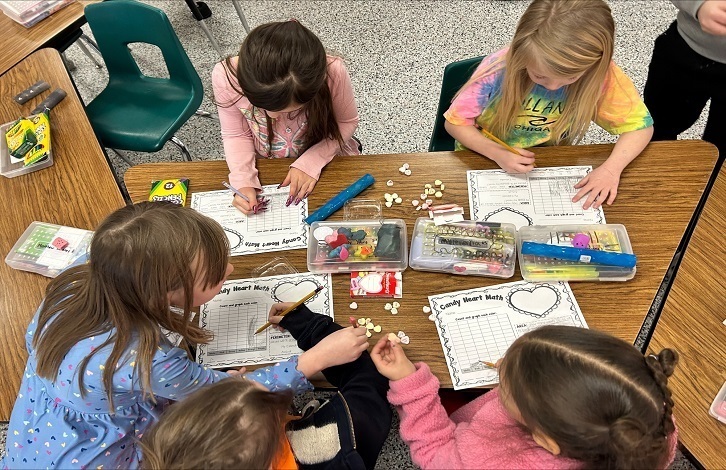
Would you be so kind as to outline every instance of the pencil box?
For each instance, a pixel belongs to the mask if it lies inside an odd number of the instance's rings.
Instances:
[[[517,246],[522,276],[525,280],[533,282],[546,281],[625,281],[633,278],[636,272],[637,258],[633,252],[627,231],[623,225],[615,224],[605,224],[579,225],[568,225],[526,226],[519,229],[517,240]]]
[[[443,272],[450,274],[508,278],[513,276],[516,262],[516,228],[514,224],[470,221],[462,221],[438,226],[429,218],[422,217],[417,219],[412,236],[409,264],[415,270]]]
[[[406,223],[401,219],[318,221],[311,224],[309,229],[307,261],[308,271],[315,273],[349,273],[355,271],[404,271],[408,265],[407,238]]]
[[[31,223],[12,248],[4,260],[11,268],[37,273],[47,277],[55,277],[62,271],[72,265],[80,262],[88,256],[93,232],[76,228],[35,221]]]

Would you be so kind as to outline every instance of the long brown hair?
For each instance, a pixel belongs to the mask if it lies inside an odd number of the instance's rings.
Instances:
[[[504,58],[493,62],[475,73],[462,89],[484,76],[505,67],[499,93],[490,102],[497,107],[488,130],[505,141],[517,118],[522,112],[522,105],[534,85],[527,72],[527,67],[532,64],[540,64],[558,76],[567,77],[583,74],[577,81],[566,86],[565,105],[561,115],[551,129],[551,140],[556,145],[575,143],[582,139],[596,115],[603,86],[608,75],[614,49],[615,24],[609,7],[604,0],[534,0],[528,7],[518,23],[511,45]]]
[[[264,111],[267,117],[268,133],[268,145],[271,152],[273,137],[273,127],[267,111],[278,111],[296,103],[304,105],[298,112],[307,115],[307,128],[304,134],[304,150],[325,139],[332,139],[338,142],[342,150],[345,146],[334,111],[331,92],[328,83],[328,58],[324,46],[316,35],[296,20],[263,24],[253,29],[241,44],[236,67],[229,56],[225,61],[228,82],[237,93],[246,97],[252,105]]]
[[[208,287],[218,284],[225,277],[229,252],[227,237],[218,223],[191,209],[168,202],[143,202],[119,209],[107,217],[98,227],[91,242],[89,263],[63,272],[48,285],[44,303],[40,310],[37,331],[32,343],[36,350],[38,375],[50,380],[55,379],[64,357],[76,343],[86,338],[112,331],[108,339],[82,360],[79,366],[78,377],[81,394],[85,394],[84,373],[90,359],[105,346],[113,345],[104,367],[103,381],[113,413],[113,375],[133,339],[137,353],[133,372],[141,378],[141,390],[152,398],[150,377],[152,358],[160,343],[161,327],[179,334],[188,342],[210,342],[211,333],[191,323],[194,283],[198,278]],[[170,311],[168,293],[182,288],[184,293],[183,313]]]
[[[238,469],[249,468],[270,469],[280,449],[284,435],[285,418],[292,401],[292,393],[272,392],[260,389],[250,381],[240,377],[232,377],[199,390],[184,400],[171,406],[154,426],[143,435],[141,445],[143,457],[140,468],[157,470],[166,469]]]
[[[656,356],[645,357],[633,346],[619,339],[598,331],[566,326],[544,326],[517,339],[508,350],[499,369],[503,392],[516,405],[527,428],[550,437],[560,446],[562,455],[582,461],[587,468],[619,469],[664,468],[669,447],[668,438],[675,429],[672,417],[673,402],[666,378],[671,375],[678,361],[677,352],[666,348]]]

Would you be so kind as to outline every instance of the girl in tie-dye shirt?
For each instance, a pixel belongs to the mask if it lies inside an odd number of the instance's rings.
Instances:
[[[457,148],[466,147],[491,159],[508,172],[525,173],[534,169],[535,153],[523,149],[541,145],[559,145],[575,143],[583,138],[592,120],[610,133],[620,136],[607,160],[574,186],[580,190],[572,200],[576,202],[586,197],[583,208],[598,207],[603,203],[611,204],[615,199],[621,173],[651,140],[653,121],[631,80],[612,62],[614,39],[614,22],[608,5],[602,0],[534,0],[524,13],[517,27],[511,46],[486,57],[457,95],[445,115],[447,131],[457,140]],[[486,130],[520,151],[515,155],[485,136],[481,130]]]

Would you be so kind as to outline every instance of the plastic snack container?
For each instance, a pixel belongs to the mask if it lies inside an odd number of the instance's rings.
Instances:
[[[85,261],[88,255],[93,232],[86,230],[35,221],[31,223],[12,248],[5,259],[6,263],[15,269],[33,272],[48,277],[55,277],[62,271],[68,267]]]
[[[309,271],[315,273],[347,273],[355,271],[404,271],[408,266],[407,237],[406,223],[401,219],[378,219],[370,220],[320,221],[311,223],[308,247],[307,267]]]
[[[625,281],[633,278],[636,272],[636,260],[625,226],[617,224],[575,224],[569,225],[527,226],[519,228],[517,241],[521,272],[524,279],[531,282],[548,281]]]
[[[726,423],[726,382],[725,382],[713,402],[710,408],[709,413],[715,418],[723,423]]]
[[[450,274],[508,278],[513,276],[516,262],[516,229],[515,224],[466,221],[436,226],[433,220],[423,217],[417,219],[412,236],[409,265],[415,270],[445,272]]]

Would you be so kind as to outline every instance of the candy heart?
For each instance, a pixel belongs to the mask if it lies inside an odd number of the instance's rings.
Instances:
[[[429,320],[433,322],[434,321],[435,321],[434,313],[431,313],[428,317]]]
[[[402,344],[406,344],[406,345],[410,343],[410,339],[409,336],[403,336],[400,340]]]
[[[359,241],[363,240],[366,236],[366,231],[361,229],[351,233],[349,236],[349,239]]]
[[[455,272],[460,273],[462,273],[466,271],[466,267],[463,266],[455,265],[453,268]]]
[[[347,260],[349,256],[349,252],[345,245],[344,245],[339,248],[341,248],[340,253],[339,255],[341,260],[343,261]]]

